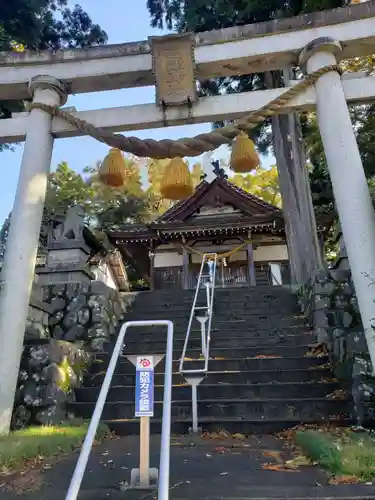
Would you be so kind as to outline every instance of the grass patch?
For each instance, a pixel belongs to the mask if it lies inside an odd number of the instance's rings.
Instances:
[[[6,474],[19,469],[30,462],[42,462],[46,459],[50,459],[72,451],[81,446],[87,432],[88,427],[88,423],[81,423],[77,424],[66,424],[58,426],[52,426],[32,427],[10,433],[8,436],[0,436],[0,473]],[[101,425],[98,430],[96,440],[101,441],[109,434],[108,427]]]
[[[300,430],[296,432],[295,439],[296,443],[311,460],[329,472],[333,476],[344,479],[357,478],[361,481],[372,481],[375,477],[375,439],[366,433],[355,433],[348,429],[344,429],[339,431],[331,431],[325,430]]]

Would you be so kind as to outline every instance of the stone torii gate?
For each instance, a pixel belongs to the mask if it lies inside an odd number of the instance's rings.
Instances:
[[[32,98],[31,111],[0,121],[0,143],[26,140],[13,210],[2,278],[4,282],[0,304],[0,432],[8,432],[11,418],[41,222],[54,139],[77,136],[88,133],[111,145],[120,141],[110,134],[116,132],[185,124],[237,119],[265,107],[263,118],[268,115],[274,100],[289,91],[289,98],[280,100],[277,112],[282,113],[316,108],[321,133],[371,359],[375,367],[375,338],[372,327],[375,316],[375,290],[369,286],[368,276],[375,277],[375,216],[346,102],[365,103],[375,98],[375,77],[361,74],[341,76],[337,66],[338,59],[374,54],[375,50],[375,0],[363,4],[292,18],[192,35],[176,35],[139,42],[81,50],[1,55],[0,60],[0,100]],[[212,77],[236,75],[280,69],[297,64],[312,78],[302,86],[295,81],[288,82],[291,87],[197,99],[194,81]],[[74,118],[58,111],[66,102],[69,94],[152,85],[156,83],[157,103],[78,112],[71,108],[65,108]],[[302,235],[295,226],[287,244],[294,245]],[[298,258],[314,259],[314,234],[306,255]],[[313,226],[309,206],[302,224]],[[300,192],[298,203],[311,203]],[[83,126],[78,119],[87,121],[92,127]]]

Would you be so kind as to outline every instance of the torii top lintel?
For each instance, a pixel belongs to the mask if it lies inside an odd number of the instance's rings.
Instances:
[[[360,4],[293,17],[197,34],[194,35],[194,57],[196,65],[196,76],[198,80],[210,77],[246,74],[277,69],[297,63],[300,52],[309,42],[320,37],[330,37],[340,41],[344,48],[342,55],[345,58],[374,54],[375,50],[375,0],[371,0]],[[152,85],[156,82],[152,69],[151,45],[149,40],[129,43],[94,47],[87,49],[69,49],[55,52],[51,51],[0,54],[0,100],[11,99],[25,99],[29,97],[28,84],[31,78],[40,75],[50,75],[68,84],[69,93],[79,93]]]

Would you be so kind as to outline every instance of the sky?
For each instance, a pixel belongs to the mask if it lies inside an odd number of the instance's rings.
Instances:
[[[153,35],[161,35],[168,32],[150,28],[150,19],[145,0],[83,0],[73,0],[71,4],[79,3],[90,16],[94,23],[98,23],[108,34],[108,43],[122,43],[126,42],[144,40]],[[85,166],[92,165],[104,158],[108,151],[107,146],[89,137],[55,139],[51,167],[53,171],[61,161],[66,161],[71,169],[81,173]],[[78,111],[155,102],[154,86],[139,88],[84,94],[70,95],[66,106],[75,106]],[[0,225],[12,209],[23,151],[23,143],[13,152],[8,151],[0,153],[0,160],[2,168],[2,180],[0,184]],[[199,124],[142,131],[138,131],[130,135],[136,135],[141,138],[150,138],[158,140],[165,138],[176,139],[182,136],[192,136],[211,130],[210,124]],[[228,148],[224,147],[217,152],[216,157],[225,157],[228,153]],[[271,159],[265,158],[261,163],[265,166],[270,163]],[[146,178],[145,172],[142,178]]]

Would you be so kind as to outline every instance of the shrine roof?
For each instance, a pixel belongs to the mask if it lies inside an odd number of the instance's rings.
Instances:
[[[177,236],[181,234],[194,235],[236,234],[243,231],[262,232],[284,232],[284,224],[281,210],[276,207],[245,191],[224,179],[217,178],[211,183],[203,181],[196,189],[192,196],[177,203],[154,221],[148,224],[128,224],[108,232],[109,237],[117,243],[143,241],[154,239]],[[200,209],[209,208],[207,215],[200,214]],[[220,208],[224,209],[228,207],[233,210],[220,213]]]
[[[203,205],[220,206],[220,204],[231,204],[242,211],[246,215],[251,216],[265,214],[272,216],[282,217],[282,213],[280,209],[247,192],[225,179],[217,178],[211,183],[203,181],[189,198],[182,200],[174,205],[157,219],[156,222],[161,222],[184,221],[188,218],[199,208]]]

